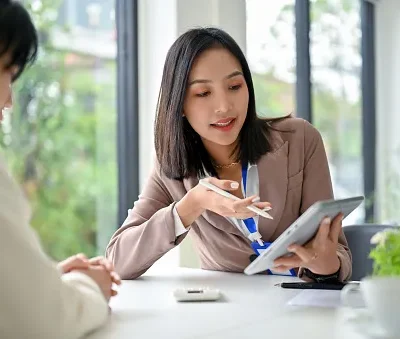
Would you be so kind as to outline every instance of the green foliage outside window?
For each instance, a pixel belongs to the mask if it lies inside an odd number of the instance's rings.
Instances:
[[[92,257],[105,248],[99,248],[97,231],[101,225],[108,230],[107,238],[116,226],[115,214],[116,206],[115,111],[115,63],[93,57],[55,48],[51,38],[53,30],[58,26],[56,22],[58,5],[55,1],[42,1],[39,7],[37,1],[25,1],[25,5],[29,8],[39,30],[41,45],[39,59],[33,67],[29,68],[14,86],[14,107],[11,115],[4,125],[0,137],[0,141],[11,171],[20,183],[32,206],[33,214],[31,224],[37,231],[47,252],[55,259],[61,259],[78,252],[83,252]],[[98,73],[108,74],[108,81],[96,81]],[[103,207],[106,211],[98,208]]]

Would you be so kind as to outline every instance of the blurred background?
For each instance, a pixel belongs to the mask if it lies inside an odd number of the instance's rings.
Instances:
[[[400,125],[399,103],[400,45],[400,2],[396,0],[246,0],[24,0],[39,29],[41,45],[39,60],[16,84],[13,114],[4,122],[0,135],[0,143],[13,172],[21,184],[33,207],[33,227],[37,230],[48,253],[57,260],[82,251],[90,256],[103,253],[110,237],[127,215],[127,210],[137,198],[152,165],[154,117],[163,64],[168,48],[181,33],[194,26],[218,26],[229,32],[245,52],[253,73],[258,113],[265,117],[277,117],[292,113],[310,121],[322,134],[328,155],[336,198],[366,195],[366,203],[345,220],[346,224],[369,222],[400,223],[400,136],[397,130]],[[160,265],[198,266],[189,240],[160,260]]]

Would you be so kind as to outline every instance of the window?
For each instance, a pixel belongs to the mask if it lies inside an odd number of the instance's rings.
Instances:
[[[310,42],[312,89],[312,110],[313,123],[322,135],[327,153],[333,182],[335,197],[342,198],[363,194],[362,129],[361,90],[361,45],[360,2],[348,0],[316,0],[311,2],[310,12],[311,16],[311,31]],[[363,209],[359,208],[345,222],[350,223],[363,221]]]
[[[322,134],[327,152],[333,182],[335,197],[342,198],[363,194],[362,113],[361,108],[361,37],[360,2],[348,0],[312,0],[310,4],[310,22],[311,96],[311,121]],[[261,116],[282,116],[288,113],[295,112],[296,56],[295,0],[278,1],[247,0],[247,53],[254,80],[258,111]],[[351,223],[363,221],[364,216],[363,209],[359,209],[345,220]]]
[[[90,256],[104,252],[105,246],[116,227],[117,188],[116,123],[116,47],[114,15],[114,0],[97,1],[65,0],[59,8],[56,3],[30,0],[25,2],[39,28],[41,47],[39,61],[15,84],[15,95],[13,112],[3,126],[0,139],[10,167],[29,199],[33,210],[32,226],[37,230],[47,252],[56,260],[79,252],[83,252]]]
[[[374,61],[376,72],[372,73],[376,75],[376,115],[375,119],[377,127],[376,148],[376,158],[377,176],[375,202],[377,207],[378,221],[383,224],[400,225],[400,136],[399,129],[400,123],[399,104],[399,97],[400,79],[398,75],[400,68],[400,54],[399,41],[400,33],[398,15],[400,8],[400,1],[375,1],[375,3],[369,2],[364,3],[363,9],[365,29],[372,27],[375,38],[375,55],[369,60],[371,65],[368,71],[373,71]]]
[[[294,24],[294,0],[276,1],[254,0],[246,0],[247,20],[247,57],[253,78],[256,97],[257,111],[260,116],[269,117],[273,117],[282,116],[294,112],[295,98],[295,66],[296,58]]]

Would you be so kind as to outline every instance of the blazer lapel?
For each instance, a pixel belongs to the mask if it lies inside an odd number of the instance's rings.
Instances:
[[[286,200],[288,180],[287,172],[288,164],[288,142],[283,142],[283,141],[277,132],[277,136],[281,142],[279,146],[272,152],[268,153],[261,158],[257,164],[257,166],[259,177],[259,189],[260,199],[262,202],[266,201],[271,203],[272,207],[271,211],[268,212],[273,218],[273,220],[260,217],[258,227],[264,241],[269,241],[278,226],[285,206]]]

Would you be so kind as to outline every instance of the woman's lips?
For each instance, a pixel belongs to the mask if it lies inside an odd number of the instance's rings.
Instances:
[[[220,131],[226,132],[231,130],[233,127],[236,121],[236,119],[234,118],[230,118],[228,119],[224,119],[217,122],[218,123],[211,124],[212,127]]]

